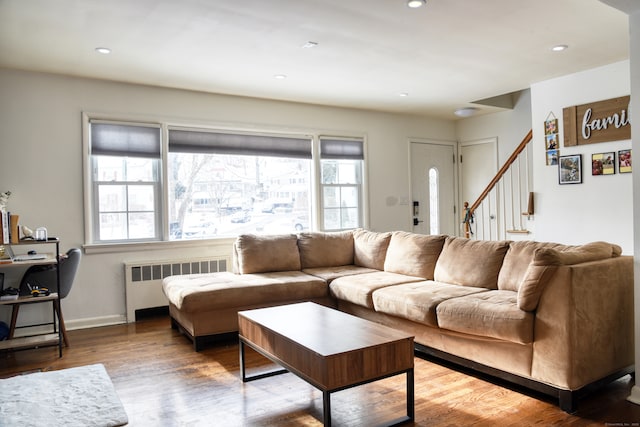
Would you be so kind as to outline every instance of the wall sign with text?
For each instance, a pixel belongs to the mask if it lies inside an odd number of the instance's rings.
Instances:
[[[631,125],[628,110],[630,95],[598,102],[563,108],[564,134],[564,147],[631,139]]]

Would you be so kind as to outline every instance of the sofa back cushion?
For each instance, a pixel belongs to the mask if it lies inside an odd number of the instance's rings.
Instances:
[[[535,251],[532,259],[519,286],[517,298],[518,307],[522,310],[533,311],[537,308],[541,294],[558,267],[564,265],[571,265],[621,256],[621,248],[617,245],[604,242],[593,242],[584,245],[574,246],[555,245],[551,247],[539,247]]]
[[[553,243],[530,241],[518,241],[516,242],[511,242],[498,277],[498,289],[503,290],[507,290],[518,291],[520,284],[525,277],[528,268],[534,257],[535,251],[540,248],[549,247],[562,246]]]
[[[619,246],[604,242],[594,242],[583,245],[574,246],[548,242],[520,241],[511,243],[498,278],[498,288],[502,290],[509,290],[518,291],[528,271],[530,263],[534,261],[534,254],[539,250],[546,249],[538,255],[538,265],[567,265],[607,258],[620,255],[622,250]]]
[[[298,246],[300,254],[300,260],[302,268],[335,267],[354,264],[354,240],[352,231],[346,231],[344,232],[303,232],[298,235]]]
[[[297,243],[297,236],[293,234],[281,235],[268,235],[262,236],[247,234],[238,236],[234,244],[234,266],[238,273],[243,274],[301,270],[300,256]]]
[[[391,238],[391,232],[376,232],[360,229],[353,231],[354,245],[354,264],[358,266],[380,270],[384,270],[384,263],[388,246]]]
[[[445,241],[443,248],[435,267],[434,276],[435,281],[466,286],[481,287],[489,289],[497,289],[498,275],[509,245],[509,241],[496,241],[474,240],[458,237],[448,236]]]
[[[421,277],[427,280],[433,280],[435,266],[445,241],[446,236],[442,235],[424,235],[395,230],[392,234],[384,262],[384,271]]]

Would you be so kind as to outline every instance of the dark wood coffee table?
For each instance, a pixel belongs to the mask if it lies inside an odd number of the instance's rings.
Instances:
[[[406,391],[407,415],[389,424],[394,425],[414,420],[414,336],[314,303],[301,303],[239,312],[239,342],[241,378],[243,382],[264,378],[289,371],[295,374],[323,392],[323,420],[325,426],[331,426],[330,399],[331,393],[400,374],[406,374]],[[247,377],[245,369],[245,345],[249,346],[264,356],[285,368]]]

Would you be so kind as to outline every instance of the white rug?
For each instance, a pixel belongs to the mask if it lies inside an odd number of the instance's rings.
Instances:
[[[128,423],[127,415],[116,393],[110,378],[102,364],[96,364],[62,370],[27,374],[0,380],[0,426],[5,427],[46,427],[62,426],[69,427],[102,427],[121,426]]]

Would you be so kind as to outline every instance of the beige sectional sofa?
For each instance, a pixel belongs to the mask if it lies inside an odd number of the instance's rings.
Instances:
[[[237,331],[237,312],[241,310],[304,301],[313,301],[414,334],[418,352],[457,363],[556,397],[565,411],[574,411],[576,398],[594,386],[633,372],[634,355],[633,328],[633,262],[631,256],[622,256],[620,247],[602,241],[576,246],[527,241],[482,241],[449,236],[430,236],[398,231],[383,233],[359,229],[349,232],[269,236],[242,235],[234,243],[234,272],[166,277],[162,288],[168,298],[172,323],[193,339],[196,351],[212,336]]]

